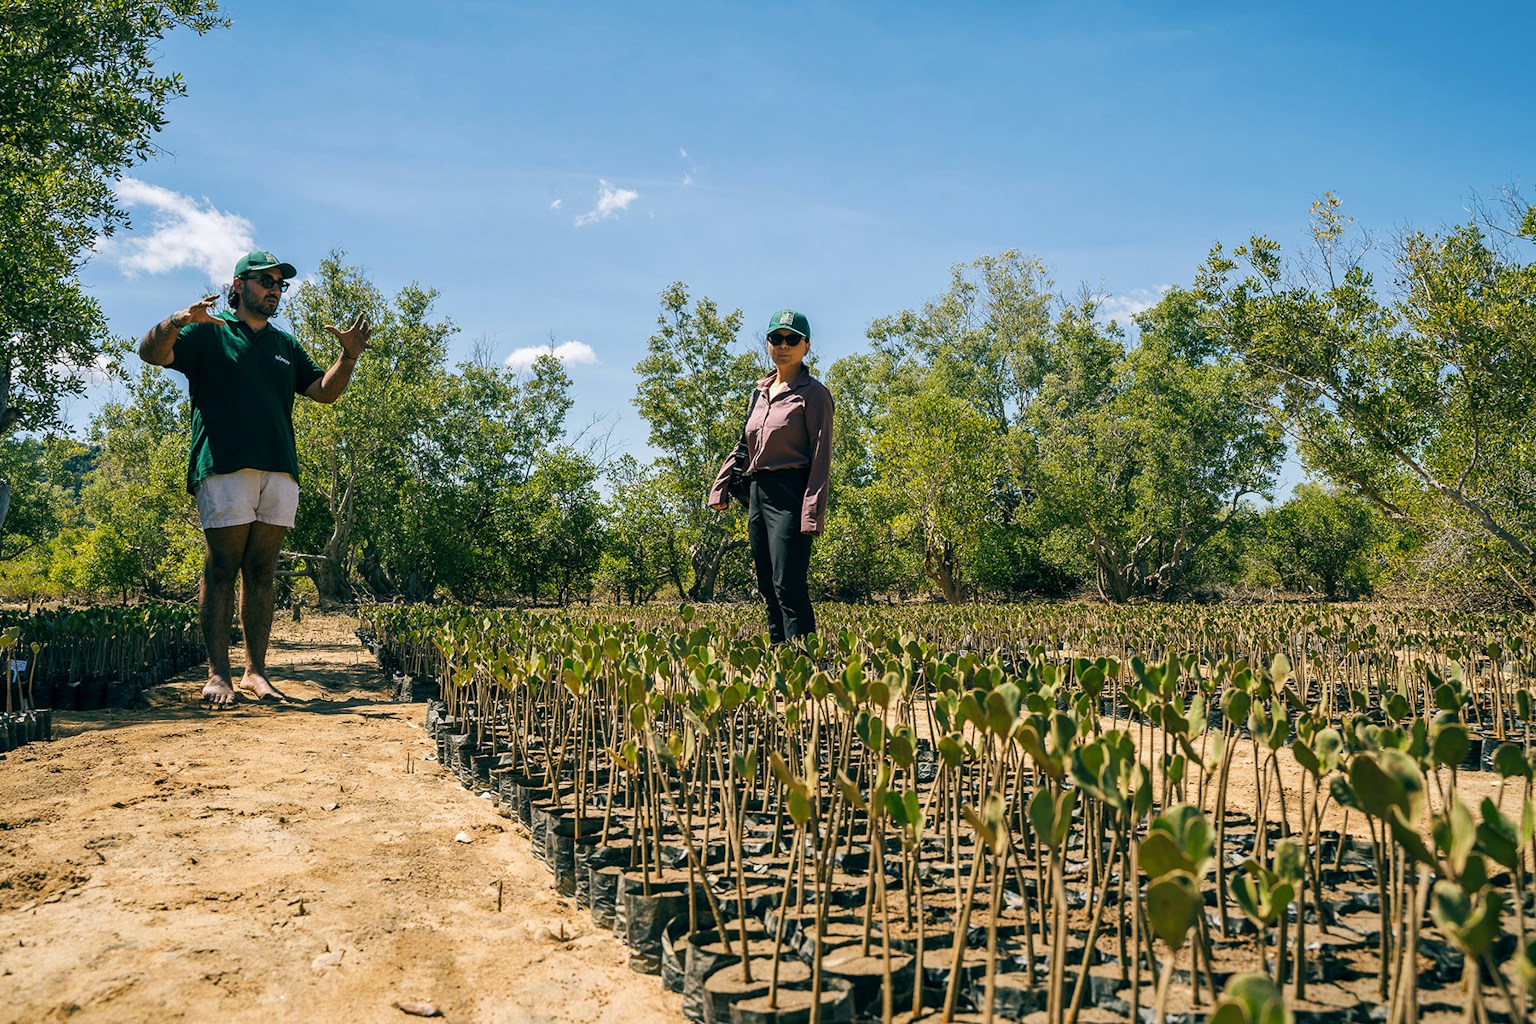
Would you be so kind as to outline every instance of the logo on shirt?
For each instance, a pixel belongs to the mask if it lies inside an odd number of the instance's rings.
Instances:
[[[274,356],[274,358],[285,365],[291,365],[290,361],[282,355],[278,354]]]

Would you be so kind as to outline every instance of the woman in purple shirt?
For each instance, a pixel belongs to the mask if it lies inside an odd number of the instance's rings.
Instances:
[[[802,313],[784,309],[771,318],[767,335],[767,350],[775,371],[759,380],[741,440],[721,468],[709,496],[709,505],[718,511],[728,508],[728,486],[736,469],[750,482],[748,505],[748,530],[759,586],[767,607],[770,639],[775,645],[816,631],[807,578],[813,537],[824,529],[832,444],[833,402],[830,392],[803,367],[810,340],[808,321]]]

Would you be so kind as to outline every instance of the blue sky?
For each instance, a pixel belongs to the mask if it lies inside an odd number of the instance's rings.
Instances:
[[[200,37],[178,30],[160,48],[160,68],[182,73],[189,95],[171,103],[156,158],[129,171],[122,193],[135,221],[93,260],[83,276],[119,335],[131,336],[196,298],[216,267],[222,281],[248,244],[270,249],[305,273],[338,246],[388,294],[412,280],[440,290],[438,311],[459,325],[455,359],[483,341],[498,358],[552,340],[575,357],[573,427],[602,417],[619,447],[641,451],[646,431],[629,401],[662,289],[673,280],[744,314],[752,332],[785,305],[807,311],[823,365],[863,347],[866,324],[941,293],[951,264],[1014,247],[1041,256],[1066,292],[1088,285],[1122,313],[1143,306],[1163,285],[1188,283],[1209,246],[1263,232],[1291,245],[1304,237],[1308,205],[1327,190],[1384,239],[1403,226],[1434,228],[1466,219],[1467,202],[1536,173],[1536,93],[1530,73],[1536,6],[1528,3],[626,3],[228,1],[233,27]]]

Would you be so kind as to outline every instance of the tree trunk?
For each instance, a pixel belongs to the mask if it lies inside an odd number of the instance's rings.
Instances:
[[[691,551],[694,574],[694,583],[687,596],[693,601],[708,601],[713,599],[721,565],[726,553],[735,548],[745,546],[745,541],[731,539],[723,529],[717,527],[709,531],[715,537],[701,540]]]
[[[11,405],[10,398],[13,373],[13,365],[10,357],[7,353],[0,356],[0,438],[8,433],[19,417]],[[7,518],[13,494],[12,485],[8,478],[0,477],[0,541],[4,536],[4,525]]]
[[[1117,547],[1113,542],[1095,535],[1089,545],[1095,562],[1097,588],[1102,599],[1115,603],[1123,603],[1129,600],[1131,587],[1122,565],[1123,560]]]
[[[12,498],[12,485],[8,479],[0,477],[0,539],[4,538],[4,528]]]
[[[940,587],[942,596],[947,604],[959,604],[965,600],[964,588],[958,578],[958,567],[953,544],[945,540],[931,554],[932,575]]]
[[[347,546],[349,527],[339,522],[322,550],[324,558],[311,560],[312,578],[318,591],[320,606],[324,608],[347,602],[352,596],[343,559]]]
[[[323,549],[324,560],[312,560],[311,571],[321,607],[349,602],[353,595],[348,580],[348,561],[350,538],[356,517],[353,501],[354,476],[349,476],[340,491],[340,497],[331,501],[334,528]],[[332,486],[328,497],[336,495],[339,474],[333,471]]]
[[[678,543],[674,532],[669,528],[666,535],[665,554],[666,574],[676,589],[679,599],[687,598],[687,591],[683,581],[682,570],[682,561],[679,556]]]
[[[386,598],[399,593],[400,589],[383,565],[374,542],[370,539],[364,542],[362,556],[359,565],[359,571],[366,585],[375,598]]]

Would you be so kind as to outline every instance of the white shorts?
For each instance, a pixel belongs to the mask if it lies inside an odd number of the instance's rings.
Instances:
[[[299,488],[294,478],[286,473],[245,469],[234,473],[209,476],[199,483],[195,495],[203,530],[237,526],[257,522],[283,527],[293,527],[299,498]]]

